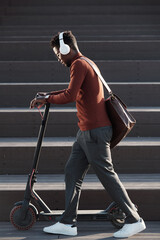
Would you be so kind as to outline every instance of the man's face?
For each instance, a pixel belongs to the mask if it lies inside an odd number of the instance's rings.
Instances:
[[[70,67],[71,63],[71,59],[70,54],[64,55],[60,53],[59,48],[58,50],[55,46],[53,49],[53,51],[57,57],[58,59],[58,61],[62,62],[60,63],[67,67]]]

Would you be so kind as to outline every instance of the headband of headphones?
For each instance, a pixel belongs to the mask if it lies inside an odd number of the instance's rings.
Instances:
[[[67,55],[70,51],[70,46],[64,43],[63,34],[65,32],[61,32],[59,35],[59,42],[60,46],[59,50],[62,55]]]

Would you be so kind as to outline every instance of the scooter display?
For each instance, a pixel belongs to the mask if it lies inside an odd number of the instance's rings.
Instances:
[[[61,215],[62,211],[52,210],[45,203],[36,192],[34,189],[34,185],[37,181],[37,173],[41,149],[42,143],[44,136],[48,120],[50,105],[48,102],[45,106],[45,110],[42,116],[42,120],[39,132],[38,138],[37,145],[35,149],[32,168],[30,173],[29,173],[23,200],[15,203],[10,213],[10,221],[14,227],[20,230],[26,230],[30,229],[39,218],[40,215],[48,218],[48,220],[55,221],[58,216]],[[98,220],[109,220],[117,228],[122,228],[125,222],[125,215],[119,207],[117,203],[113,202],[104,210],[78,210],[78,218],[81,220],[85,219]],[[38,206],[38,209],[35,207]],[[41,209],[42,211],[37,210]]]

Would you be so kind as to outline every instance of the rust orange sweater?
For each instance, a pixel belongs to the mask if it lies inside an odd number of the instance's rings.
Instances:
[[[95,128],[112,125],[107,115],[105,108],[104,95],[103,86],[101,82],[96,74],[90,65],[84,60],[79,58],[83,56],[79,52],[76,57],[72,61],[70,68],[70,82],[68,88],[60,91],[56,91],[51,93],[52,95],[48,98],[48,102],[55,104],[65,104],[71,102],[76,102],[77,114],[79,120],[78,124],[80,129],[83,131],[89,130]]]

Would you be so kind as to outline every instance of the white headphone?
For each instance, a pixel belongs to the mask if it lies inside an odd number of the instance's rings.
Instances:
[[[60,46],[59,50],[62,55],[67,55],[70,51],[70,46],[64,43],[63,37],[63,33],[65,32],[61,32],[59,35],[59,42]]]

